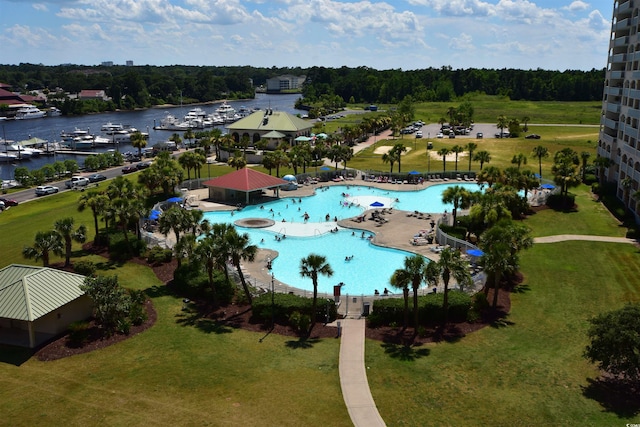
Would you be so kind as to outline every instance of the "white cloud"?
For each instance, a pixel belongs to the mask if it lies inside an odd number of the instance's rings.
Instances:
[[[413,5],[424,6],[431,8],[437,12],[444,15],[455,16],[472,15],[477,17],[493,15],[495,12],[495,6],[487,2],[476,0],[409,0],[409,3]]]
[[[578,12],[587,10],[589,8],[589,4],[580,0],[575,0],[577,1],[573,1],[570,5],[563,8],[572,12]]]

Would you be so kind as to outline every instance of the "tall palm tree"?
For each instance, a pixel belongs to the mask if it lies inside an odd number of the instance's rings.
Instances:
[[[497,307],[498,295],[502,279],[504,272],[514,267],[512,263],[512,258],[510,257],[509,248],[506,242],[497,242],[492,245],[483,248],[484,253],[480,260],[481,265],[483,265],[484,269],[492,275],[494,279],[494,292],[492,305],[494,309]],[[485,290],[485,294],[488,290],[488,281]]]
[[[316,322],[317,299],[318,277],[319,273],[330,278],[333,274],[333,270],[326,260],[326,257],[312,253],[305,258],[302,259],[300,265],[300,275],[303,277],[311,278],[313,285],[313,297],[311,319],[311,324],[309,330],[309,335]]]
[[[518,170],[519,170],[522,164],[527,164],[527,159],[526,155],[522,153],[517,153],[519,154],[514,155],[511,161],[511,163],[517,165]]]
[[[585,181],[587,166],[587,162],[591,155],[592,154],[586,151],[582,151],[580,155],[582,164],[582,169],[581,167],[582,175],[582,182],[586,182]]]
[[[549,156],[549,152],[547,148],[541,145],[539,145],[533,148],[533,155],[538,158],[539,166],[539,173],[540,179],[542,176],[542,172],[541,165],[542,159],[547,157]]]
[[[602,156],[597,156],[594,160],[593,162],[598,169],[598,180],[601,185],[604,181],[604,172],[606,168],[610,167],[613,163],[610,158]]]
[[[393,167],[396,160],[395,156],[391,153],[389,152],[382,154],[382,159],[383,163],[389,163],[390,165],[390,173],[393,173]]]
[[[194,250],[195,256],[204,264],[208,279],[208,285],[212,292],[213,306],[218,307],[219,303],[218,294],[214,279],[213,273],[215,269],[219,264],[218,261],[220,253],[220,248],[218,244],[218,240],[213,234],[208,234],[198,241]]]
[[[398,163],[398,173],[401,173],[401,160],[402,154],[406,152],[407,148],[404,144],[400,143],[396,143],[392,148],[389,153],[390,154],[394,156]]]
[[[93,190],[85,191],[80,197],[78,201],[78,211],[82,212],[87,208],[91,209],[94,220],[95,234],[95,238],[97,238],[99,233],[99,227],[98,216],[104,212],[109,202],[109,198],[102,192]]]
[[[59,256],[63,256],[64,252],[63,250],[64,246],[62,239],[59,233],[54,230],[42,231],[37,232],[35,238],[33,246],[24,248],[22,252],[23,256],[28,259],[43,260],[43,266],[47,268],[50,264],[50,254],[53,253]]]
[[[65,217],[54,222],[54,230],[59,233],[65,244],[65,266],[70,266],[70,261],[73,241],[84,243],[86,240],[86,228],[84,225],[80,225],[77,230],[74,230],[74,217]]]
[[[489,152],[485,150],[481,150],[476,153],[473,158],[474,161],[478,161],[480,164],[480,170],[482,170],[485,163],[489,163],[491,159],[490,153]]]
[[[250,245],[250,238],[248,233],[239,234],[234,226],[227,230],[224,239],[228,253],[232,263],[235,267],[239,277],[249,305],[252,305],[252,297],[242,270],[241,265],[241,260],[252,262],[255,258],[257,251],[257,245]]]
[[[138,149],[138,157],[142,157],[141,153],[143,148],[145,148],[147,144],[147,136],[146,136],[139,131],[135,131],[137,132],[133,132],[130,136],[130,142],[132,146]]]
[[[190,212],[177,206],[172,206],[161,214],[158,220],[158,231],[166,236],[172,231],[174,232],[176,241],[175,240],[175,245],[180,246],[181,232],[188,230],[190,225],[188,217],[191,216]],[[179,267],[181,264],[181,258],[177,252],[176,254],[176,258]]]
[[[403,331],[408,327],[408,315],[409,311],[408,307],[409,295],[409,284],[411,283],[411,279],[405,269],[396,269],[389,280],[390,285],[395,288],[402,290],[403,294],[404,303],[403,322]]]
[[[486,169],[482,169],[478,175],[478,182],[486,182],[491,189],[493,184],[502,180],[503,176],[503,171],[499,168],[495,166],[488,166]]]
[[[459,154],[465,151],[464,147],[459,145],[455,145],[451,148],[451,152],[455,154],[455,170],[457,173],[458,169],[458,158]]]
[[[453,209],[452,213],[453,217],[453,225],[455,226],[457,223],[457,213],[458,209],[465,209],[469,208],[472,200],[471,193],[463,187],[456,185],[444,190],[442,194],[442,202],[446,204],[453,204]]]
[[[417,333],[419,325],[418,294],[419,288],[424,279],[424,269],[427,262],[425,258],[421,255],[416,255],[404,258],[404,269],[410,280],[413,293],[413,305],[414,323],[415,333]]]
[[[523,130],[524,132],[528,132],[528,122],[531,120],[529,116],[525,116],[522,118],[523,126]]]
[[[469,142],[466,146],[466,150],[469,152],[469,156],[468,161],[469,161],[468,166],[468,170],[471,171],[471,163],[473,159],[474,151],[478,148],[478,144],[473,142]]]
[[[459,250],[448,247],[440,253],[440,258],[437,262],[439,266],[441,273],[444,286],[443,311],[444,311],[443,324],[446,324],[448,320],[448,311],[449,307],[448,294],[448,287],[451,276],[455,278],[458,283],[463,285],[467,283],[471,280],[466,261],[462,258]]]
[[[501,115],[497,117],[496,127],[500,129],[500,137],[502,137],[504,128],[507,128],[508,126],[509,121],[507,117],[503,115]]]
[[[446,157],[451,151],[447,148],[445,147],[438,150],[437,154],[440,156],[442,156],[443,164],[443,175],[446,171]]]

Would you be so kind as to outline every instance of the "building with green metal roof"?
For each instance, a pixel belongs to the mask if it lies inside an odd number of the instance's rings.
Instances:
[[[310,136],[313,125],[309,122],[289,113],[281,111],[268,110],[260,110],[227,126],[229,133],[237,143],[246,137],[254,144],[263,138],[270,140],[270,148],[275,148],[279,140],[285,140],[291,145],[295,145],[295,138],[301,136]]]
[[[92,302],[79,287],[84,283],[85,276],[50,268],[13,264],[0,270],[0,343],[32,348],[36,347],[68,329],[70,323],[89,318],[92,312]]]

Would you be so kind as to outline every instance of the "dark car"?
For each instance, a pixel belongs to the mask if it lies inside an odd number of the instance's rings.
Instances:
[[[3,202],[6,207],[14,206],[18,205],[18,202],[12,199],[0,198],[0,202]]]
[[[93,174],[88,176],[89,182],[93,183],[101,181],[106,180],[106,176],[105,176],[101,174]]]
[[[138,170],[135,166],[131,165],[130,165],[122,168],[122,172],[123,174],[127,174],[135,172]]]
[[[141,162],[136,165],[136,167],[139,171],[140,170],[148,168],[151,166],[151,162]]]
[[[526,136],[525,135],[525,139],[540,139],[541,137],[540,135],[534,134],[530,134]]]

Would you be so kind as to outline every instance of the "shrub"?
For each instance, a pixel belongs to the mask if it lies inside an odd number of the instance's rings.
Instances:
[[[68,345],[72,347],[80,347],[86,343],[88,339],[89,335],[89,322],[83,321],[78,321],[70,324],[69,326]]]
[[[148,316],[145,308],[146,296],[143,290],[130,290],[129,295],[131,299],[131,303],[129,311],[129,319],[133,325],[140,325],[146,321]]]
[[[147,262],[151,264],[155,264],[166,263],[171,261],[174,252],[170,249],[164,249],[159,246],[155,246],[147,251]]]
[[[308,331],[311,321],[310,316],[306,314],[303,314],[297,311],[294,311],[289,318],[289,322],[295,330],[299,332],[303,332]]]
[[[575,195],[571,194],[566,195],[556,194],[551,194],[547,199],[546,203],[550,208],[558,210],[567,210],[572,209],[575,205]]]
[[[76,273],[87,276],[94,276],[97,268],[94,262],[90,261],[78,261],[74,263],[74,269]]]

